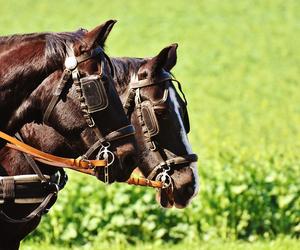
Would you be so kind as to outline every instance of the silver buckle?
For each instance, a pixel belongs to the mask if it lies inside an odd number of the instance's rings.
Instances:
[[[170,170],[171,169],[170,166],[167,165],[166,167],[162,167],[163,171],[156,176],[155,180],[158,181],[162,182],[163,186],[162,185],[162,189],[169,188],[167,187],[173,186],[171,177],[170,176],[168,173]]]
[[[109,142],[105,142],[100,149],[96,157],[97,160],[103,159],[106,160],[107,164],[104,168],[104,181],[107,185],[109,182],[109,169],[108,167],[113,163],[115,159],[115,155],[109,150],[107,149],[110,147],[110,143]]]

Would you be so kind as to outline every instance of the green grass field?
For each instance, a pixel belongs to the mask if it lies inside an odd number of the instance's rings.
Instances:
[[[300,4],[299,0],[254,0],[236,1],[198,0],[140,1],[136,0],[120,1],[87,0],[45,1],[1,1],[0,35],[41,31],[71,31],[81,27],[90,29],[107,19],[113,18],[118,20],[107,42],[106,50],[110,56],[133,56],[142,57],[155,55],[164,47],[175,42],[179,43],[177,64],[174,70],[175,77],[181,81],[188,100],[191,123],[190,141],[199,157],[199,173],[201,181],[201,191],[190,207],[183,211],[174,210],[166,211],[159,208],[153,199],[154,191],[128,187],[121,184],[106,187],[95,180],[73,173],[66,189],[62,192],[56,205],[44,219],[38,231],[31,235],[22,249],[38,249],[30,246],[33,240],[48,242],[44,249],[60,249],[50,244],[81,246],[91,242],[95,249],[104,242],[117,242],[121,244],[144,242],[146,247],[164,242],[172,244],[172,249],[187,248],[179,242],[184,240],[205,242],[198,249],[299,249],[299,240],[273,240],[279,235],[298,238],[300,234],[300,82],[300,27],[299,22]],[[255,240],[251,244],[234,240]]]
[[[299,250],[300,243],[296,240],[286,239],[279,239],[275,241],[263,241],[252,243],[242,242],[236,241],[226,242],[218,241],[204,242],[200,242],[196,244],[187,243],[183,244],[173,245],[151,246],[150,244],[146,245],[128,246],[130,245],[117,245],[113,244],[107,245],[101,245],[93,246],[87,245],[83,247],[76,247],[71,249],[78,250],[84,249],[107,250],[141,250],[139,249],[148,250],[158,250],[164,248],[168,248],[174,250],[180,250],[184,249],[189,250],[193,249],[194,250],[253,250]],[[23,250],[37,250],[41,249],[46,250],[68,250],[71,248],[59,247],[55,246],[55,247],[45,244],[26,244],[20,248]]]

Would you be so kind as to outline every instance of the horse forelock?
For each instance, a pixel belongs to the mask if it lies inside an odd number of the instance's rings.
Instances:
[[[138,58],[118,57],[114,57],[116,58],[111,58],[111,61],[115,71],[115,78],[118,86],[121,90],[125,90],[130,82],[133,75],[137,75],[139,69],[142,65],[146,63],[146,60],[142,58]]]
[[[51,33],[49,33],[45,34],[45,38],[46,42],[45,51],[46,60],[59,61],[63,60],[65,58],[66,54],[66,45],[69,43],[73,43],[78,42],[83,43],[83,39],[82,39],[84,35],[87,31],[84,29],[79,29],[78,31],[72,32]],[[58,58],[61,60],[56,60]]]

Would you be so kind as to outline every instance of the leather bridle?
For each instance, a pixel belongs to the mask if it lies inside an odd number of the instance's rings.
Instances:
[[[143,107],[143,103],[147,102],[146,106],[150,106],[150,110],[155,108],[159,104],[166,101],[168,96],[168,89],[166,86],[163,98],[159,102],[143,101],[141,97],[140,89],[147,87],[164,83],[166,84],[169,81],[174,81],[178,83],[180,92],[181,92],[184,99],[184,105],[188,104],[182,91],[180,83],[176,79],[172,78],[170,74],[164,73],[161,78],[154,82],[148,79],[144,79],[130,84],[130,86],[126,100],[124,106],[125,113],[130,117],[135,107],[137,114],[138,120],[142,128],[142,130],[147,147],[150,150],[154,153],[159,160],[160,163],[154,167],[150,173],[145,177],[149,180],[153,180],[162,182],[162,188],[173,188],[173,185],[171,177],[169,174],[173,166],[189,163],[196,162],[197,160],[197,154],[188,154],[180,156],[174,154],[168,150],[161,148],[155,138],[159,133],[159,126],[156,117],[155,112],[143,111],[143,109],[148,110]],[[172,157],[168,158],[166,153]],[[150,127],[148,124],[150,120]],[[144,119],[148,119],[148,121]],[[187,132],[189,132],[187,128]]]
[[[87,151],[86,153],[81,156],[81,160],[89,162],[88,158],[99,148],[100,148],[97,154],[97,160],[104,159],[107,163],[104,169],[104,182],[109,184],[109,172],[108,167],[113,163],[115,158],[114,153],[109,150],[110,144],[111,142],[130,136],[134,135],[135,131],[134,127],[131,124],[116,130],[104,136],[96,125],[92,116],[92,113],[100,112],[108,107],[108,101],[104,87],[104,82],[108,80],[108,78],[104,72],[104,60],[108,61],[111,70],[112,78],[114,74],[113,68],[110,60],[101,47],[96,48],[79,56],[75,56],[71,44],[67,44],[66,49],[65,69],[60,82],[54,93],[50,102],[46,110],[43,119],[43,121],[46,125],[53,110],[60,99],[63,91],[67,83],[72,80],[76,88],[76,91],[79,97],[80,105],[84,117],[89,127],[93,129],[98,139]],[[99,98],[103,99],[99,107],[97,107],[91,111],[91,107],[87,104],[89,99],[93,99],[94,96],[91,97],[84,93],[82,86],[82,79],[77,66],[81,63],[93,58],[100,59],[101,67],[101,71],[99,75],[86,77],[87,78],[93,78],[85,81],[90,81],[97,83],[88,87],[96,86],[96,91],[98,90],[99,94]],[[90,167],[93,168],[92,164]]]
[[[76,57],[72,48],[72,44],[67,44],[66,51],[65,68],[59,84],[55,90],[51,100],[44,113],[43,122],[48,123],[51,114],[57,104],[61,98],[66,85],[71,81],[74,83],[79,98],[81,110],[88,125],[95,133],[98,139],[92,146],[90,146],[86,153],[75,159],[55,156],[36,149],[24,143],[20,135],[16,134],[17,139],[10,136],[0,131],[0,137],[9,143],[6,146],[22,152],[35,173],[35,175],[7,176],[0,176],[0,204],[8,202],[21,203],[41,203],[38,207],[27,216],[21,219],[14,219],[8,216],[4,211],[0,209],[0,217],[9,222],[14,223],[24,223],[29,221],[38,216],[39,217],[49,209],[56,199],[57,192],[62,189],[67,181],[67,177],[62,169],[61,169],[51,176],[44,175],[33,159],[52,166],[63,168],[69,168],[84,173],[94,175],[97,167],[104,167],[104,182],[109,184],[109,171],[108,167],[113,163],[115,158],[114,153],[109,150],[111,142],[130,136],[134,135],[135,131],[133,125],[128,125],[103,136],[93,119],[92,113],[100,112],[108,107],[108,99],[105,91],[104,84],[108,79],[104,73],[104,61],[107,60],[111,70],[112,78],[114,75],[113,68],[109,58],[100,47]],[[100,59],[101,67],[100,75],[94,75],[82,78],[77,67],[81,63],[92,58]],[[102,100],[95,104],[93,97],[89,95],[89,87],[96,91],[99,96]],[[25,198],[17,199],[19,186],[28,191],[26,194],[30,198]],[[42,196],[33,199],[31,190],[35,190],[29,185],[34,185],[36,191],[44,190]],[[96,160],[90,160],[89,158],[98,148],[99,150],[96,156]],[[140,180],[136,181],[134,179],[134,184],[138,184]]]

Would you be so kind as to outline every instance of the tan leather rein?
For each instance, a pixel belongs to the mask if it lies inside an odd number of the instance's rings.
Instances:
[[[8,142],[6,146],[32,156],[36,160],[43,163],[53,166],[57,167],[66,168],[90,175],[95,175],[95,169],[99,167],[105,167],[107,164],[105,160],[87,160],[80,157],[76,158],[67,158],[61,157],[46,153],[24,143],[15,138],[8,135],[0,131],[0,137]],[[156,188],[162,188],[163,186],[162,182],[149,180],[145,178],[141,177],[136,177],[137,169],[133,174],[126,182],[131,185],[146,186]],[[140,175],[140,172],[137,174]]]
[[[67,158],[55,156],[44,152],[39,150],[24,143],[0,131],[0,138],[1,138],[9,142],[6,146],[17,150],[30,155],[36,160],[56,167],[68,168],[74,170],[91,175],[95,175],[95,168],[101,167],[105,167],[107,164],[105,160],[87,160],[80,157],[76,158],[77,159],[71,158]]]

